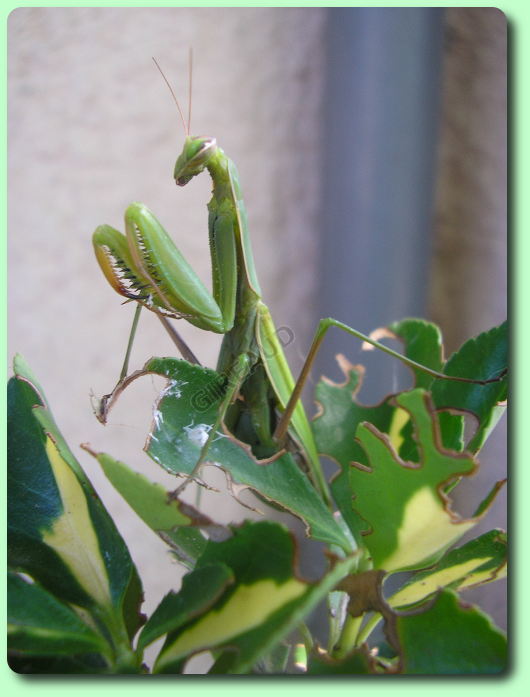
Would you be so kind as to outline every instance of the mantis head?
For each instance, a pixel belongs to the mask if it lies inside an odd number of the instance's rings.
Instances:
[[[178,186],[184,186],[195,176],[201,173],[207,165],[212,155],[216,152],[217,148],[216,139],[211,137],[195,136],[196,137],[187,136],[185,142],[182,152],[176,162],[174,172],[174,178]]]
[[[172,87],[154,56],[153,60],[156,66],[170,91],[180,116],[186,137],[183,149],[175,164],[174,173],[174,178],[178,186],[184,186],[195,176],[201,173],[208,164],[209,160],[217,150],[216,139],[211,137],[197,136],[190,136],[191,118],[192,66],[192,53],[190,48],[189,61],[189,100],[188,119],[186,120],[178,100]]]

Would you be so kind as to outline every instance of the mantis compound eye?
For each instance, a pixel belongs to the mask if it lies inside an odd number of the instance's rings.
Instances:
[[[174,173],[174,178],[178,186],[183,186],[188,183],[191,178],[202,172],[210,158],[217,148],[216,142],[216,138],[198,136],[186,138],[183,150],[176,163]]]

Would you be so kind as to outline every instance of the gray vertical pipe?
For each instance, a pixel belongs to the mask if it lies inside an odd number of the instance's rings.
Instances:
[[[365,332],[406,316],[424,315],[431,241],[442,48],[443,10],[431,8],[333,8],[328,11],[327,44],[328,55],[324,123],[324,183],[322,204],[321,285],[318,310],[320,317],[333,316]],[[335,329],[331,331],[316,370],[337,378],[334,354],[343,352],[355,362],[359,360],[359,343]],[[386,394],[393,389],[392,381],[396,374],[392,359],[383,359],[371,377],[367,397]]]

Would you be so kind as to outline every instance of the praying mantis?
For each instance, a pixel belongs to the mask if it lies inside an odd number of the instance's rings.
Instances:
[[[226,389],[216,420],[204,445],[190,480],[200,473],[213,435],[222,423],[240,440],[250,445],[256,458],[265,461],[286,447],[295,451],[315,487],[330,506],[331,500],[308,418],[300,399],[301,392],[324,336],[331,327],[336,327],[396,358],[410,367],[421,370],[437,378],[481,383],[498,380],[481,381],[444,375],[418,363],[333,318],[321,319],[299,378],[295,381],[288,365],[269,310],[263,300],[252,252],[245,209],[237,169],[212,137],[190,136],[190,114],[187,124],[170,84],[166,80],[181,115],[185,131],[184,146],[176,161],[173,176],[178,186],[184,186],[205,171],[209,173],[213,187],[212,197],[208,204],[208,227],[212,272],[212,293],[208,291],[153,213],[142,203],[132,203],[125,212],[125,235],[108,225],[100,225],[93,234],[94,250],[101,269],[112,287],[121,295],[156,313],[168,329],[168,318],[184,319],[203,330],[222,334],[223,338],[216,370],[226,377]],[[194,362],[194,356],[174,331],[170,330],[185,359]]]

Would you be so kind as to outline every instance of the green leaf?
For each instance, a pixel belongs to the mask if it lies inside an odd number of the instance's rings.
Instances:
[[[442,341],[439,329],[434,324],[416,319],[406,319],[389,325],[388,329],[378,330],[383,336],[395,336],[404,342],[403,354],[413,360],[434,370],[450,375],[479,380],[488,380],[501,375],[507,370],[508,354],[508,328],[506,322],[469,340],[444,364]],[[507,376],[496,382],[484,385],[437,379],[420,370],[413,369],[416,387],[432,390],[433,401],[437,410],[448,409],[469,412],[475,415],[480,424],[466,449],[476,453],[482,446],[488,435],[504,412],[504,406],[498,406],[507,398]],[[442,440],[446,448],[463,450],[463,416],[452,413],[444,413],[440,420]],[[404,433],[407,447],[399,455],[408,459],[415,459],[412,448],[413,442],[405,437],[410,431]]]
[[[357,428],[357,437],[369,460],[369,468],[361,464],[351,469],[351,478],[355,509],[365,522],[364,543],[372,555],[374,568],[392,571],[420,568],[434,562],[455,541],[476,524],[478,518],[462,520],[451,511],[448,499],[441,491],[456,478],[473,474],[477,467],[472,455],[440,449],[437,420],[428,395],[424,390],[416,389],[396,395],[395,404],[408,412],[413,422],[421,458],[420,463],[406,463],[399,458],[386,437],[371,424],[363,423]]]
[[[40,388],[25,363],[19,357],[15,361],[15,377],[9,381],[8,391],[8,564],[14,569],[24,571],[60,600],[86,608],[115,632],[124,622],[130,637],[135,633],[141,622],[139,607],[142,597],[140,581],[126,546],[109,516],[57,428]]]
[[[366,456],[355,437],[358,425],[366,421],[376,426],[379,431],[388,435],[393,446],[401,458],[415,462],[419,461],[413,426],[409,416],[403,409],[396,409],[389,396],[379,404],[372,406],[361,404],[357,399],[364,376],[365,368],[361,365],[351,365],[344,356],[338,355],[337,361],[345,377],[344,383],[336,383],[324,377],[317,385],[315,393],[319,411],[313,422],[313,428],[318,451],[338,463],[341,469],[331,482],[331,488],[334,498],[343,517],[354,534],[357,544],[362,545],[361,532],[364,526],[352,506],[351,462],[367,464]],[[434,370],[442,371],[443,355],[440,331],[435,325],[422,320],[410,318],[391,324],[388,329],[376,330],[377,338],[392,337],[402,340],[404,355]],[[439,416],[444,447],[462,450],[463,416],[444,413]],[[413,370],[417,387],[429,387],[434,380],[431,376],[420,370]]]
[[[222,651],[210,673],[248,673],[259,659],[267,655],[288,633],[292,631],[352,567],[356,560],[351,558],[340,561],[318,582],[313,584],[299,579],[294,566],[295,545],[289,532],[276,523],[265,522],[255,523],[247,522],[234,530],[234,536],[223,542],[209,542],[204,553],[197,563],[196,570],[190,573],[181,607],[186,607],[187,603],[200,602],[200,590],[195,591],[198,596],[194,601],[194,576],[214,564],[224,564],[232,570],[234,580],[210,608],[203,614],[169,634],[155,664],[154,672],[172,673],[181,672],[184,661],[190,656],[202,650]]]
[[[199,568],[183,577],[181,590],[177,593],[171,592],[165,596],[142,630],[139,640],[139,647],[144,648],[161,636],[174,631],[196,617],[206,612],[234,580],[233,572],[223,563],[212,563]]]
[[[472,452],[478,451],[497,422],[504,412],[504,407],[498,404],[507,400],[507,374],[502,380],[485,385],[472,384],[445,380],[435,380],[432,386],[432,396],[437,409],[457,409],[470,412],[477,417],[479,424],[473,437],[466,447]],[[507,370],[508,356],[508,327],[506,321],[504,323],[465,342],[459,350],[451,356],[445,365],[443,372],[449,375],[471,378],[478,380],[488,380],[500,375]]]
[[[438,564],[431,568],[416,574],[398,591],[389,598],[389,604],[400,609],[418,603],[436,592],[441,588],[449,587],[457,591],[480,585],[505,577],[507,560],[507,534],[500,530],[492,530],[447,553]]]
[[[167,378],[168,383],[154,413],[155,417],[148,443],[147,452],[155,461],[170,472],[190,474],[198,460],[201,449],[215,421],[224,393],[224,379],[214,371],[187,363],[181,360],[165,358],[151,360],[144,368],[144,372],[157,374]],[[252,455],[248,446],[235,440],[227,431],[219,430],[210,446],[207,461],[222,468],[229,474],[236,489],[250,488],[261,496],[297,516],[304,522],[313,537],[349,550],[350,543],[326,506],[289,454],[285,454],[272,461],[257,461]]]
[[[464,422],[462,414],[449,413],[447,409],[472,411],[482,422],[470,445],[473,452],[478,449],[502,412],[497,402],[505,397],[506,379],[487,385],[480,385],[435,379],[419,370],[414,370],[416,385],[432,388],[436,415],[432,414],[433,427],[438,435],[436,446],[432,441],[427,453],[419,451],[416,434],[417,426],[407,411],[400,407],[397,400],[388,398],[376,406],[364,406],[356,398],[364,373],[364,366],[352,365],[341,355],[337,360],[347,379],[340,385],[323,378],[317,385],[316,397],[320,410],[313,423],[318,450],[338,463],[341,469],[331,482],[331,490],[342,516],[352,532],[358,545],[374,545],[374,538],[363,537],[381,517],[391,516],[388,545],[396,544],[392,539],[392,525],[401,526],[404,509],[393,500],[396,487],[402,499],[409,495],[401,491],[401,483],[415,479],[416,475],[407,476],[402,466],[383,482],[370,474],[370,479],[378,481],[380,486],[371,492],[377,512],[366,512],[364,500],[359,500],[358,482],[363,482],[360,465],[370,469],[370,459],[361,446],[357,430],[366,433],[361,424],[366,421],[378,430],[381,441],[387,436],[396,461],[407,462],[410,470],[426,469],[421,462],[428,462],[428,452],[435,452],[441,448],[451,452],[450,458],[466,457],[464,450]],[[506,325],[502,325],[471,340],[444,366],[440,332],[435,325],[417,319],[406,319],[380,331],[385,336],[395,336],[404,342],[404,355],[435,370],[476,379],[489,379],[506,368]],[[482,508],[475,513],[475,518],[484,513],[496,492],[496,486]],[[447,471],[445,493],[458,482],[458,477],[451,478]],[[432,512],[439,507],[438,502],[435,507],[427,506]]]
[[[346,379],[341,385],[324,378],[317,386],[316,397],[320,410],[313,423],[318,450],[340,464],[341,470],[331,481],[331,490],[341,513],[354,535],[358,546],[368,546],[377,568],[393,569],[392,564],[405,564],[405,568],[411,568],[418,563],[426,564],[433,561],[427,554],[440,554],[475,522],[458,522],[450,514],[437,489],[439,484],[457,477],[458,472],[474,471],[475,464],[471,457],[455,452],[443,456],[433,438],[433,429],[439,434],[438,416],[419,399],[415,400],[420,410],[415,419],[411,418],[410,399],[402,396],[413,392],[392,397],[373,407],[361,405],[356,399],[364,372],[363,366],[354,366],[341,356],[337,359]],[[425,443],[418,449],[418,419],[428,419],[423,428]],[[420,323],[433,344],[437,333]],[[403,460],[403,453],[414,456],[406,465]],[[432,475],[434,479],[426,489],[421,489]],[[411,357],[419,358],[417,346],[416,352],[408,351]],[[447,462],[452,462],[457,468],[447,469]],[[432,525],[424,527],[425,515]],[[418,531],[424,540],[414,538]],[[409,320],[408,329],[417,322]],[[392,560],[391,549],[398,555]],[[415,516],[418,523],[410,525]],[[412,499],[415,492],[420,498]],[[432,550],[427,549],[432,541]],[[400,533],[404,541],[399,542]]]
[[[357,402],[356,397],[361,387],[364,370],[362,366],[350,364],[343,356],[338,356],[337,361],[345,377],[344,383],[336,383],[324,377],[316,386],[315,398],[320,410],[313,421],[313,429],[318,450],[322,454],[334,460],[341,468],[331,481],[331,490],[340,512],[354,535],[358,545],[363,544],[361,534],[363,522],[352,508],[351,462],[367,462],[365,453],[354,437],[358,425],[364,421],[368,421],[384,432],[390,432],[396,411],[395,407],[386,401],[374,407],[367,407]],[[395,430],[399,431],[399,424]]]
[[[132,470],[125,464],[104,453],[94,454],[108,479],[144,522],[170,546],[179,560],[191,569],[204,549],[207,540],[194,525],[209,526],[214,525],[211,521],[187,504],[175,499],[170,499],[169,494],[161,485],[150,481],[143,475]]]
[[[446,590],[441,592],[429,609],[397,618],[397,631],[402,651],[402,672],[406,674],[431,675],[497,674],[507,670],[507,644],[505,635],[493,625],[489,617],[475,607],[460,604],[457,596],[453,591]]]
[[[444,360],[442,338],[440,330],[435,324],[420,319],[408,318],[389,325],[389,331],[403,342],[403,353],[409,358],[435,371],[443,372]],[[445,412],[440,412],[439,417],[442,442],[445,447],[454,450],[463,450],[464,417],[460,414]],[[403,441],[399,448],[399,455],[404,459],[417,462],[419,458],[413,435],[412,423],[409,419],[405,424],[401,434]],[[414,386],[430,390],[435,380],[431,375],[421,370],[412,369],[415,379]]]
[[[29,583],[18,575],[10,572],[7,585],[8,597],[8,650],[27,654],[46,655],[71,655],[98,652],[106,653],[110,649],[103,637],[83,622],[75,612],[37,584]]]
[[[435,324],[417,318],[408,318],[389,325],[388,329],[404,343],[404,355],[422,365],[441,373],[443,366],[443,350],[441,332]],[[428,390],[433,382],[433,377],[421,370],[413,369],[415,380],[415,387],[421,387]]]

